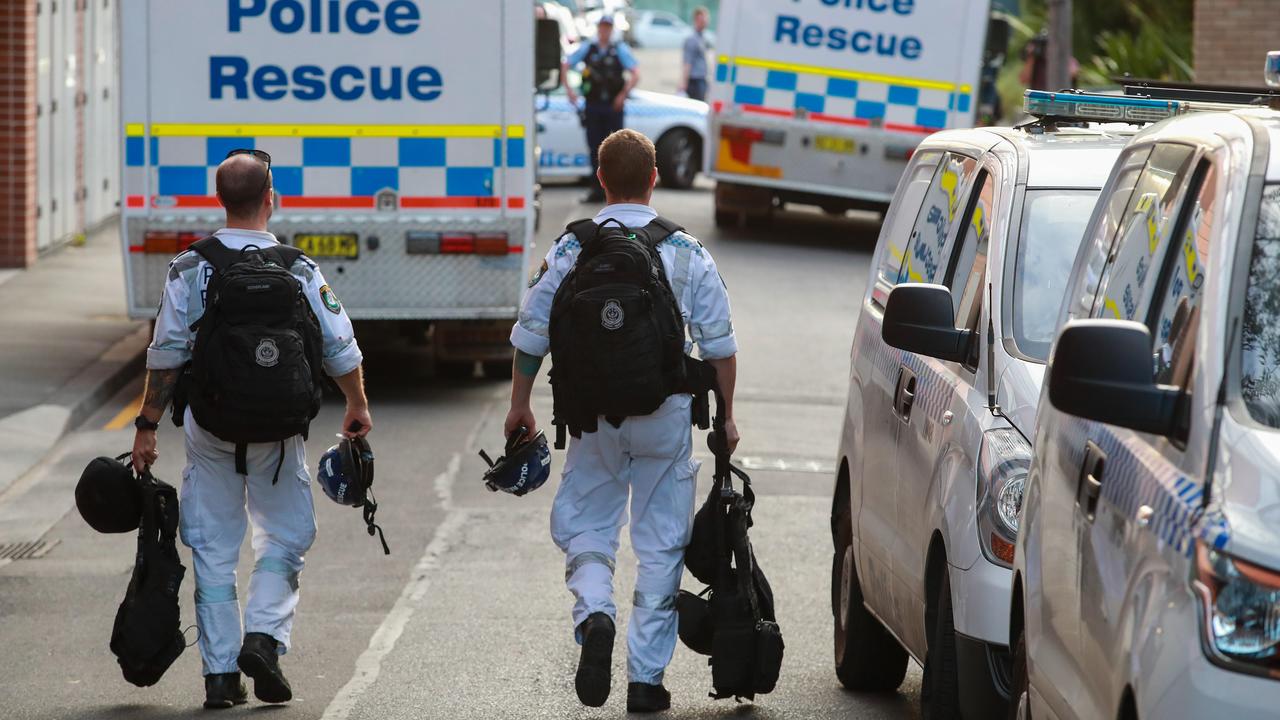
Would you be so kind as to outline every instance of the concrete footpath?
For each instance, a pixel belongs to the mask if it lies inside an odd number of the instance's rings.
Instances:
[[[123,266],[117,224],[111,223],[89,235],[84,244],[68,246],[40,259],[31,269],[0,274],[0,506],[8,504],[31,484],[18,482],[43,460],[63,434],[75,428],[140,371],[149,335],[149,322],[130,320],[126,314]],[[0,535],[0,543],[21,540]]]

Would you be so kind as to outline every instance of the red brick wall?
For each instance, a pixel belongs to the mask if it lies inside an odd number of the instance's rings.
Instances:
[[[1196,0],[1194,12],[1194,62],[1197,82],[1258,86],[1263,85],[1263,70],[1266,53],[1271,50],[1280,50],[1280,0]]]
[[[34,262],[36,255],[36,27],[36,0],[0,0],[0,267],[25,267]]]

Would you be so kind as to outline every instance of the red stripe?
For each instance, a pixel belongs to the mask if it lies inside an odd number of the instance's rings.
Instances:
[[[145,246],[141,245],[130,245],[128,249],[129,253],[145,253]]]
[[[216,196],[192,195],[175,195],[166,197],[172,197],[175,206],[181,208],[219,208],[221,205]],[[152,207],[157,207],[156,199],[152,199]]]
[[[718,114],[722,112],[724,105],[723,101],[717,100],[712,103],[712,108],[714,113]]]
[[[931,134],[944,128],[930,128],[916,125],[892,123],[886,123],[883,127],[887,130],[902,132],[906,132],[922,134]]]
[[[128,208],[143,208],[146,204],[145,196],[141,195],[128,195],[126,202]]]
[[[854,126],[863,127],[870,127],[871,123],[870,120],[863,118],[850,118],[820,113],[810,113],[809,118],[815,121]]]
[[[521,209],[525,207],[525,197],[508,197],[508,207],[514,209]]]
[[[785,117],[789,118],[794,117],[794,111],[788,110],[780,109],[754,105],[741,105],[740,108],[745,112],[781,117]]]
[[[512,245],[508,247],[508,254],[522,254],[524,250],[523,246],[517,245]]]
[[[280,205],[285,208],[343,208],[367,209],[375,207],[375,199],[371,196],[282,196]]]
[[[468,197],[402,197],[400,201],[402,208],[500,208],[501,204],[501,199],[497,197],[472,196]],[[523,202],[523,198],[519,199]]]

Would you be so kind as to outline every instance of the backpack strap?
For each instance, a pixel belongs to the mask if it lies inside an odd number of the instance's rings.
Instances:
[[[580,244],[584,247],[590,242],[594,241],[598,233],[598,226],[593,219],[582,219],[569,223],[566,227],[566,234],[561,236],[561,240],[569,234],[573,234]]]
[[[671,243],[676,251],[671,275],[668,280],[677,304],[681,304],[683,294],[688,283],[689,269],[693,253],[693,249],[687,242]],[[642,230],[650,246],[655,248],[660,244],[680,232],[685,232],[683,227],[664,217],[658,215]]]
[[[662,216],[657,216],[643,229],[651,241],[651,244],[655,245],[668,238],[675,233],[685,231],[684,227]],[[654,232],[655,229],[660,232]]]
[[[274,246],[266,248],[262,250],[263,254],[275,261],[286,270],[290,270],[295,263],[305,255],[304,251],[294,246],[279,244]]]
[[[239,259],[240,252],[226,247],[217,237],[211,235],[192,244],[189,249],[199,255],[212,265],[215,271],[221,273]]]

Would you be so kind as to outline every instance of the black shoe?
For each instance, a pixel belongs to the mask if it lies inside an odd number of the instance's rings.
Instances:
[[[600,707],[604,705],[610,693],[610,685],[611,659],[615,635],[614,621],[605,613],[596,612],[591,615],[581,624],[582,648],[575,680],[576,691],[579,699],[584,705],[591,707]]]
[[[292,698],[291,686],[279,667],[279,657],[277,651],[278,642],[270,636],[263,633],[247,633],[238,658],[239,668],[254,681],[254,694],[259,700],[269,703],[284,703]]]
[[[671,706],[671,697],[669,692],[662,684],[654,685],[637,682],[632,682],[628,684],[627,713],[648,713],[668,710]]]
[[[246,703],[248,699],[247,691],[239,672],[205,675],[206,698],[203,706],[207,709],[230,709],[233,705]]]
[[[606,198],[603,189],[598,187],[592,189],[582,198],[581,202],[586,203],[597,203],[604,202]]]

